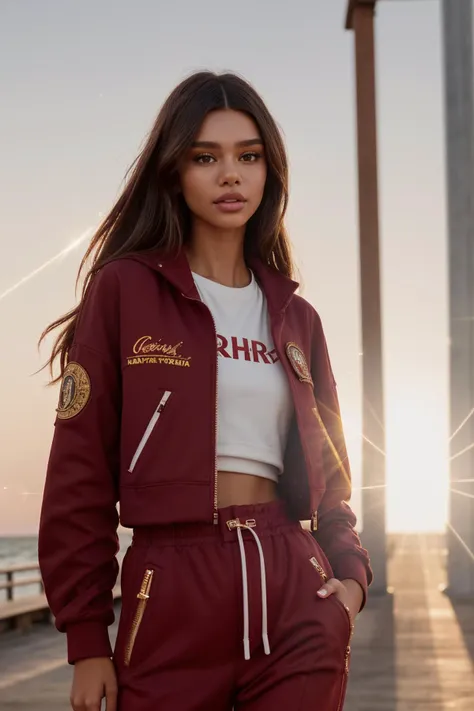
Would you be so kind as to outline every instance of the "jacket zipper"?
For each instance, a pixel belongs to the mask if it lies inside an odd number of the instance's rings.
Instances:
[[[141,454],[167,402],[171,394],[171,391],[165,391],[162,396],[158,406],[151,418],[130,464],[128,471],[132,473]]]
[[[217,328],[212,312],[202,299],[197,299],[193,297],[190,297],[183,293],[182,296],[188,299],[203,305],[209,313],[213,322],[216,346],[216,368],[215,391],[215,411],[214,434],[214,469],[213,514],[213,524],[217,525],[219,520],[218,509],[218,482],[217,459],[217,439],[218,417],[218,351]]]
[[[149,598],[151,585],[154,573],[153,569],[146,569],[141,585],[139,593],[137,595],[138,601],[135,613],[130,630],[128,640],[125,649],[125,656],[124,660],[125,666],[129,666],[133,649],[146,607]]]

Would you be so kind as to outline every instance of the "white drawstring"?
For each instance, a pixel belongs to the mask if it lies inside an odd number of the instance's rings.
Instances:
[[[243,640],[244,646],[244,658],[249,661],[250,657],[249,620],[248,578],[245,548],[241,529],[245,528],[251,532],[254,538],[258,548],[260,563],[262,600],[262,638],[265,654],[269,655],[271,653],[268,635],[267,593],[265,563],[263,549],[258,535],[254,532],[253,528],[246,524],[237,523],[237,534],[241,558],[242,572],[243,596],[244,634]]]

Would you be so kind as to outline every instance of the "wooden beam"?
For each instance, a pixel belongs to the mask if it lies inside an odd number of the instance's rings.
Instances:
[[[347,30],[354,30],[353,20],[353,16],[354,10],[357,6],[365,5],[372,6],[374,9],[377,2],[377,0],[348,0],[348,5],[346,17],[346,24],[345,26]]]
[[[474,403],[474,196],[474,57],[472,0],[442,0],[444,60],[448,232],[449,263],[450,411],[450,433],[457,433],[450,438],[450,471],[449,522],[447,533],[448,552],[447,567],[449,583],[447,592],[454,598],[474,600],[474,566],[472,558],[474,551],[474,451],[471,446],[474,439],[474,418],[469,415]]]
[[[363,527],[362,540],[370,555],[374,574],[373,592],[385,595],[387,581],[385,500],[386,496],[383,370],[379,237],[377,134],[375,64],[374,12],[376,1],[353,0],[350,5],[352,12],[350,19],[354,29],[355,49],[359,206],[359,240],[362,342],[362,393],[363,397],[362,430],[364,434],[362,445],[362,511]]]

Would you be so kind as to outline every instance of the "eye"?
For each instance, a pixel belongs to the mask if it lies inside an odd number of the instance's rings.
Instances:
[[[196,155],[193,159],[194,162],[202,164],[208,164],[212,161],[216,159],[210,154],[198,154],[200,155]]]
[[[257,152],[248,152],[244,154],[243,154],[241,158],[246,162],[255,162],[261,158],[262,158],[262,154]]]

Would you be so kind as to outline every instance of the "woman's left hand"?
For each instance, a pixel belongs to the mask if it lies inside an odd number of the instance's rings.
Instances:
[[[335,578],[331,578],[318,590],[318,595],[323,598],[327,598],[334,593],[339,599],[349,610],[352,621],[353,623],[359,611],[363,600],[363,592],[361,587],[355,580],[349,579],[341,581]]]

